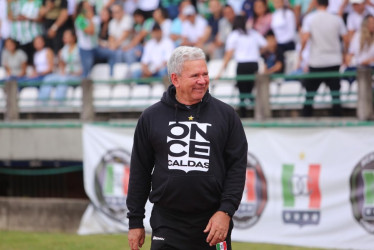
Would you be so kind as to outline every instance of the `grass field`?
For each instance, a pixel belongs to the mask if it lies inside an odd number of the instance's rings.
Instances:
[[[126,234],[106,235],[97,235],[81,236],[73,234],[53,233],[18,232],[10,231],[0,231],[0,250],[13,250],[17,249],[38,250],[51,249],[55,250],[59,249],[70,250],[76,249],[103,250],[113,249],[117,250],[122,249],[126,250],[129,249]],[[277,245],[265,244],[245,243],[233,242],[233,250],[297,250],[317,250],[317,248],[306,248]],[[150,248],[150,237],[148,236],[146,240],[146,244],[141,248],[146,250]]]

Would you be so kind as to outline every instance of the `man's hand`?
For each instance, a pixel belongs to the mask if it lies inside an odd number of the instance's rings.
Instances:
[[[213,246],[220,242],[224,241],[226,238],[228,233],[230,221],[230,216],[225,213],[221,211],[217,211],[210,219],[207,226],[204,231],[204,233],[208,233],[209,231],[209,234],[206,240],[209,244],[211,246]]]
[[[143,246],[145,239],[145,229],[143,228],[136,228],[134,229],[130,229],[128,233],[128,237],[129,245],[131,250],[137,250]]]

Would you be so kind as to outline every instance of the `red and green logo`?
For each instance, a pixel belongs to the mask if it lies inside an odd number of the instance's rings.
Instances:
[[[96,204],[96,208],[111,218],[123,223],[127,223],[127,210],[126,201],[128,190],[129,175],[130,169],[130,153],[122,149],[114,149],[108,151],[102,158],[95,171],[95,192],[98,205],[94,200],[92,204]]]
[[[246,180],[245,187],[240,205],[233,217],[235,228],[241,229],[245,229],[250,227],[254,225],[259,219],[265,208],[268,199],[267,192],[267,183],[259,161],[252,153],[248,153],[247,157],[247,161]]]
[[[283,222],[287,224],[296,224],[300,226],[309,225],[315,225],[319,224],[320,218],[321,194],[319,186],[319,180],[321,168],[319,164],[310,164],[306,173],[304,172],[300,173],[300,168],[297,173],[294,164],[284,164],[282,170],[282,190],[284,210],[283,209],[282,216]]]
[[[363,226],[368,232],[374,234],[374,152],[363,157],[358,163],[355,167],[351,175],[350,180],[350,199],[352,207],[353,215],[357,222]]]

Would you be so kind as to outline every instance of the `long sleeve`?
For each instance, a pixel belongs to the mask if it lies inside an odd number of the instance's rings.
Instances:
[[[225,180],[223,193],[221,198],[221,202],[220,206],[218,210],[226,212],[231,216],[235,213],[241,201],[245,183],[245,177],[247,162],[247,155],[248,147],[245,133],[241,122],[238,116],[235,113],[232,123],[230,131],[232,132],[228,136],[228,140],[225,147],[224,154],[225,162],[227,171]]]
[[[133,148],[131,157],[129,186],[127,200],[127,206],[129,210],[128,214],[129,222],[129,228],[144,228],[143,221],[145,215],[145,205],[149,195],[151,187],[151,180],[152,170],[154,166],[154,154],[153,149],[149,140],[149,129],[143,116],[139,120],[135,131]]]

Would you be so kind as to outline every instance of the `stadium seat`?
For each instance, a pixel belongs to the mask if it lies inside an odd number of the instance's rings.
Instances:
[[[129,102],[129,106],[132,108],[144,108],[149,106],[149,100],[151,93],[151,89],[150,85],[146,84],[142,84],[144,85],[134,85],[131,91],[131,96]]]
[[[93,95],[94,101],[94,106],[97,107],[106,107],[109,105],[110,97],[111,99],[112,86],[110,85],[105,84],[99,85],[95,84],[97,85],[94,85]]]
[[[0,88],[0,110],[3,110],[4,109],[6,105],[6,101],[5,98],[6,98],[3,88]]]
[[[111,80],[110,73],[110,69],[109,64],[105,63],[98,63],[100,64],[95,64],[92,69],[89,76],[94,81],[107,81]]]
[[[357,107],[357,103],[358,99],[357,96],[358,86],[357,81],[355,81],[351,84],[350,89],[350,91],[348,99],[350,103],[349,104],[348,106],[351,108],[355,108]]]
[[[19,104],[20,108],[26,107],[25,108],[38,106],[37,105],[38,92],[38,88],[34,87],[26,87],[22,89],[19,95]]]
[[[341,85],[340,91],[341,93],[340,98],[342,102],[343,102],[342,106],[346,106],[349,104],[347,103],[343,103],[348,101],[349,101],[349,97],[350,87],[351,86],[349,82],[346,80],[342,80],[340,81]]]
[[[137,62],[136,62],[134,63],[133,63],[130,65],[128,75],[129,73],[129,78],[132,78],[133,77],[133,73],[136,71],[141,69],[141,63]]]
[[[216,82],[212,87],[212,95],[218,99],[226,103],[230,104],[232,101],[234,93],[235,88],[236,90],[235,84],[227,82]]]
[[[109,102],[109,106],[114,107],[123,107],[127,105],[128,105],[129,100],[130,96],[130,85],[124,84],[118,84],[113,87],[112,92],[111,98]]]
[[[74,107],[80,107],[82,104],[82,90],[81,86],[77,86],[73,92],[73,98],[70,102],[70,106],[71,105]]]
[[[230,60],[227,66],[226,72],[226,76],[229,77],[236,77],[236,73],[237,63],[233,58],[232,60]]]
[[[113,78],[116,80],[122,80],[128,78],[129,78],[129,68],[127,64],[128,63],[117,63],[114,65],[113,74]]]
[[[165,87],[163,83],[156,83],[152,85],[150,103],[151,104],[158,102],[161,98],[165,90]]]
[[[285,60],[284,70],[285,74],[289,74],[295,71],[297,68],[299,57],[298,52],[295,50],[291,50],[293,51],[286,51],[284,54],[284,62]]]
[[[2,80],[6,78],[6,71],[4,67],[0,66],[0,80]]]
[[[302,86],[300,82],[296,81],[285,81],[279,85],[279,95],[277,99],[278,102],[283,108],[294,107],[300,108],[303,101],[301,94],[302,92]]]
[[[219,71],[223,64],[223,60],[221,59],[213,59],[209,61],[207,65],[209,74],[209,76],[212,80],[213,79],[218,75]],[[225,72],[228,70],[226,69],[227,70],[223,73],[222,77],[226,77]]]
[[[277,103],[278,100],[279,90],[280,83],[272,81],[271,83],[270,81],[269,89],[270,97],[270,101],[271,105],[273,103]]]
[[[313,107],[317,109],[327,108],[331,107],[331,100],[330,90],[326,85],[325,83],[321,83],[317,91],[317,95],[314,98],[314,102]],[[330,103],[328,103],[329,101]]]

